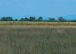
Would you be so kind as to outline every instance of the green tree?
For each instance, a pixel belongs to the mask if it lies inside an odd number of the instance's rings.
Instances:
[[[59,17],[58,20],[60,22],[65,22],[66,21],[63,17]]]
[[[39,16],[41,17],[38,17],[37,21],[43,21],[43,17]]]
[[[6,17],[2,17],[0,20],[2,21],[6,21]]]
[[[76,22],[76,20],[71,20],[71,22]]]
[[[30,16],[29,19],[29,21],[36,21],[36,17]]]
[[[1,21],[13,21],[12,17],[3,17],[2,16]]]
[[[54,22],[56,21],[55,18],[49,18],[49,21]]]
[[[30,20],[26,17],[25,16],[25,21],[29,21]]]
[[[23,18],[21,18],[20,21],[25,21],[25,19]]]
[[[13,21],[18,21],[18,19],[14,19]]]
[[[6,21],[13,21],[12,17],[6,17]]]

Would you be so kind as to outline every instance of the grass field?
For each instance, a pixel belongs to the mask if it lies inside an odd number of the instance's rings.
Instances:
[[[15,26],[0,26],[0,54],[76,54],[76,27],[73,28],[68,26],[68,28],[64,27],[66,28],[60,27],[55,28],[57,27],[53,28],[55,27],[44,26],[17,26],[13,25]]]
[[[38,26],[42,25],[41,26],[43,25],[50,26],[76,26],[76,22],[35,22],[23,21],[0,21],[0,25],[35,25],[33,26],[37,25],[35,26],[40,25]]]

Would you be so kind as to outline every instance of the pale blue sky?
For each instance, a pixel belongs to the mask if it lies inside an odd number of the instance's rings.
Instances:
[[[37,16],[50,17],[64,16],[69,15],[73,15],[74,14],[75,16],[76,12],[76,0],[0,0],[0,17],[5,16],[7,16],[18,17],[16,18],[20,17],[33,16]]]

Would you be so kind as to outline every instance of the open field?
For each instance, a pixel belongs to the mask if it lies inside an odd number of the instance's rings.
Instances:
[[[60,27],[61,26],[57,27],[59,26],[55,27],[51,26],[53,27],[49,26],[25,26],[21,25],[23,26],[18,25],[20,26],[16,25],[13,25],[9,26],[0,26],[0,54],[76,54],[76,27],[73,28],[73,26],[71,27],[67,26],[66,28],[65,26],[63,27],[64,26]]]
[[[36,26],[34,25],[38,26],[36,25],[41,26],[39,25],[43,26],[41,25],[50,26],[76,26],[76,22],[35,22],[23,21],[0,21],[0,25],[32,25]]]

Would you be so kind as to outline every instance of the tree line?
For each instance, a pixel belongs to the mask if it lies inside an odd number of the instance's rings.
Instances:
[[[28,17],[30,18],[24,17],[26,18],[14,19],[11,17],[4,17],[0,18],[0,21],[41,21],[54,22],[76,22],[76,20],[67,20],[62,17],[60,17],[56,20],[55,18],[51,18],[51,17],[46,20],[42,19],[44,18],[42,17],[41,16],[37,18],[32,16]]]

